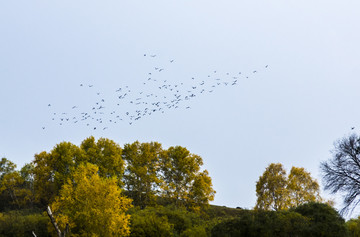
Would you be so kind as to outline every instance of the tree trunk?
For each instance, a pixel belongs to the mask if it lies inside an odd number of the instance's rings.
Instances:
[[[69,231],[69,226],[70,225],[66,224],[66,227],[63,233],[62,233],[55,220],[52,214],[52,212],[49,206],[48,205],[47,212],[47,213],[57,233],[58,237],[65,237],[66,235]]]

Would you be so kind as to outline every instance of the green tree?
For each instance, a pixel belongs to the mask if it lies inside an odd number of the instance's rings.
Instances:
[[[122,158],[122,150],[120,146],[113,141],[105,138],[101,138],[96,142],[94,137],[91,136],[83,141],[81,144],[80,149],[84,151],[85,161],[97,165],[99,168],[99,175],[102,177],[116,177],[118,181],[120,186],[124,171],[124,162]]]
[[[33,162],[34,167],[33,171],[34,177],[34,187],[36,194],[37,201],[40,202],[43,207],[45,207],[54,200],[55,196],[57,196],[62,186],[71,175],[71,171],[75,166],[78,162],[78,160],[83,160],[83,154],[81,150],[75,145],[69,142],[63,142],[56,145],[53,150],[48,153],[44,151],[38,154],[35,154],[35,158]]]
[[[346,227],[348,231],[349,235],[349,237],[356,237],[360,236],[360,215],[359,217],[351,219],[346,222]]]
[[[256,184],[256,192],[257,198],[256,209],[275,210],[275,211],[285,209],[288,205],[287,200],[288,202],[288,192],[286,189],[287,183],[286,172],[283,167],[281,163],[273,163],[268,166],[263,174],[259,179]]]
[[[72,172],[76,167],[85,162],[88,162],[97,165],[99,168],[99,175],[102,177],[117,177],[118,185],[121,186],[121,180],[124,170],[124,163],[121,157],[121,147],[111,140],[107,139],[101,138],[96,142],[94,137],[89,137],[83,141],[80,147],[77,146],[69,142],[63,142],[56,145],[49,153],[44,151],[35,155],[35,159],[32,163],[34,167],[32,170],[34,177],[34,189],[36,194],[36,198],[44,208],[59,194],[59,191],[66,180],[72,177]]]
[[[15,170],[17,166],[12,162],[6,159],[7,158],[3,158],[0,162],[0,207],[0,211],[18,209],[30,207],[32,206],[34,199],[34,194],[31,189],[31,180],[27,180],[22,176],[24,172],[20,172]],[[25,170],[26,168],[21,169]]]
[[[344,220],[336,210],[330,206],[326,204],[322,203],[309,202],[301,205],[295,208],[294,211],[310,219],[309,224],[305,230],[306,237],[344,237],[348,236],[347,231]]]
[[[185,148],[180,146],[171,147],[163,153],[161,160],[162,161],[161,168],[164,182],[162,188],[163,192],[163,196],[171,200],[175,200],[175,205],[192,204],[190,203],[203,204],[208,204],[209,201],[213,199],[215,192],[212,188],[211,178],[208,175],[208,173],[205,169],[201,174],[200,169],[203,164],[202,158],[198,155],[192,154]]]
[[[125,213],[131,206],[131,200],[121,195],[121,191],[117,184],[116,177],[108,178],[103,178],[98,175],[99,170],[97,166],[89,163],[78,165],[73,174],[73,178],[68,180],[62,187],[60,194],[51,205],[56,221],[61,229],[64,229],[68,222],[72,236],[128,236],[130,232],[129,222],[131,217]]]
[[[3,157],[0,161],[0,211],[4,211],[6,209],[13,209],[14,207],[13,203],[14,201],[10,194],[7,190],[8,188],[6,184],[8,182],[4,180],[6,179],[6,175],[7,176],[12,173],[15,172],[16,166],[14,163],[9,160]]]
[[[125,144],[123,151],[123,158],[127,164],[124,177],[124,181],[128,196],[133,199],[133,204],[142,208],[144,208],[148,205],[155,204],[158,191],[161,184],[161,180],[159,176],[160,162],[160,156],[162,152],[161,144],[156,142],[146,143],[140,143],[137,141],[131,144]]]
[[[27,194],[25,200],[28,204],[28,207],[31,208],[35,207],[36,202],[34,184],[34,166],[31,162],[30,164],[26,164],[21,168],[20,173],[21,176],[24,181],[22,187],[26,190]]]
[[[20,209],[27,205],[28,197],[30,194],[27,189],[23,188],[24,180],[20,175],[18,171],[14,171],[12,172],[4,175],[1,182],[0,190],[0,194],[5,193],[9,195],[11,199],[11,201],[7,203],[9,204],[19,209]]]
[[[14,171],[15,171],[16,167],[16,165],[12,162],[4,157],[3,157],[0,162],[0,180],[3,176],[4,175],[10,173]]]

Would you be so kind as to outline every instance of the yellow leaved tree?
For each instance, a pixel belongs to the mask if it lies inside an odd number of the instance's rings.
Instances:
[[[99,236],[103,237],[114,236],[128,236],[130,233],[130,225],[129,227],[130,216],[125,213],[131,206],[131,199],[122,196],[121,191],[118,185],[116,177],[107,178],[98,176],[99,170],[97,166],[89,163],[85,163],[78,166],[74,172],[72,178],[69,178],[60,190],[60,194],[51,205],[55,219],[61,230],[65,228],[66,224],[69,224],[71,236]]]
[[[256,192],[257,198],[256,209],[274,210],[275,211],[287,209],[298,206],[305,203],[312,202],[321,202],[325,201],[320,196],[319,185],[304,168],[292,167],[290,174],[286,177],[286,172],[281,163],[271,163],[266,169],[256,184]]]

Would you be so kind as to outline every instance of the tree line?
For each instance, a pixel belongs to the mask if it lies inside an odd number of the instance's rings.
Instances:
[[[360,236],[360,218],[350,220],[346,222],[332,206],[332,202],[324,200],[320,195],[319,184],[303,167],[292,167],[288,174],[281,163],[270,163],[256,183],[256,193],[257,199],[254,209],[230,208],[209,205],[215,194],[208,171],[201,169],[203,162],[201,157],[180,146],[175,146],[164,150],[159,142],[142,143],[137,142],[126,144],[122,148],[112,140],[101,138],[96,141],[94,137],[89,137],[78,146],[68,142],[61,142],[48,152],[44,151],[35,155],[33,161],[17,170],[15,164],[6,158],[0,159],[0,236],[23,236],[25,232],[29,237],[33,231],[39,236],[56,236],[56,233],[44,211],[50,207],[59,230],[72,236],[255,236]],[[343,214],[353,210],[359,204],[360,160],[360,137],[353,134],[337,141],[332,152],[332,158],[321,163],[325,189],[345,194]]]
[[[212,186],[212,181],[207,170],[201,170],[203,161],[201,157],[180,146],[175,146],[164,150],[159,142],[141,143],[137,141],[131,144],[127,144],[122,148],[112,140],[101,138],[96,141],[94,137],[89,137],[78,146],[68,142],[62,142],[58,144],[49,152],[44,151],[35,155],[34,160],[17,171],[15,163],[2,157],[0,164],[0,196],[1,200],[0,211],[34,208],[45,210],[47,206],[51,206],[59,226],[64,229],[67,223],[74,233],[85,234],[81,231],[108,231],[99,234],[100,236],[125,235],[130,234],[129,225],[130,217],[126,212],[133,206],[143,209],[149,206],[160,204],[174,203],[177,207],[184,207],[188,210],[195,211],[207,206],[210,201],[214,199],[215,191]]]

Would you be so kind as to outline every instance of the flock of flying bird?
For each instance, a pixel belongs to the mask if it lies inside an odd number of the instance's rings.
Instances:
[[[214,71],[203,78],[194,77],[186,78],[182,82],[174,83],[164,77],[164,72],[167,68],[157,66],[147,73],[146,77],[142,82],[141,86],[132,89],[127,85],[119,87],[114,90],[112,96],[108,93],[104,94],[96,89],[96,86],[84,83],[79,85],[80,88],[94,94],[95,99],[94,103],[83,106],[76,104],[70,106],[68,110],[64,112],[54,112],[54,106],[50,103],[47,105],[52,115],[52,121],[61,126],[69,124],[83,124],[94,130],[104,130],[108,129],[110,125],[125,122],[131,125],[137,121],[158,113],[164,113],[171,109],[190,109],[189,102],[195,98],[206,94],[213,93],[218,87],[229,87],[238,85],[240,78],[246,78],[259,72],[256,70],[251,71],[248,76],[244,75],[240,72],[232,73],[222,73]],[[150,55],[144,54],[143,56],[153,60],[158,55]],[[172,64],[175,62],[172,58],[167,64]],[[267,69],[269,65],[265,65],[262,69]],[[47,129],[44,125],[41,129]]]

